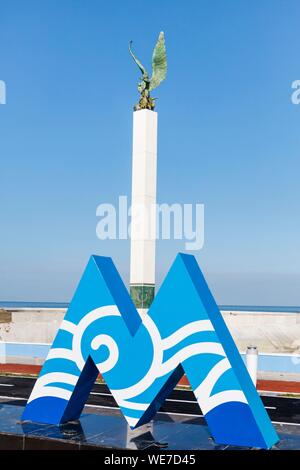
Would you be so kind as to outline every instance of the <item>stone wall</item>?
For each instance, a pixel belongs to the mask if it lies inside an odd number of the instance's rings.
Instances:
[[[285,313],[243,312],[233,311],[231,312],[222,312],[223,317],[240,351],[245,351],[248,345],[253,345],[257,346],[260,352],[281,354],[279,353],[300,354],[300,313]],[[58,328],[65,315],[66,309],[11,309],[6,312],[0,312],[0,341],[5,342],[38,343],[52,343]]]

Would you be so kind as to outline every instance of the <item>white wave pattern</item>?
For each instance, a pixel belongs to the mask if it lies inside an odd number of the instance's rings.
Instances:
[[[186,338],[196,333],[215,331],[210,320],[202,320],[191,322],[180,328],[167,337],[162,338],[156,324],[147,314],[142,321],[149,334],[153,345],[153,356],[151,365],[143,378],[132,386],[121,389],[112,389],[111,392],[120,407],[135,410],[147,410],[150,404],[133,400],[148,389],[158,377],[165,376],[188,358],[201,354],[213,354],[223,357],[210,371],[203,381],[198,385],[195,391],[195,395],[204,415],[220,404],[235,401],[247,403],[244,393],[240,390],[225,390],[211,395],[213,388],[222,375],[232,367],[220,342],[197,342],[184,347],[163,363],[163,352],[177,345]],[[85,315],[77,325],[67,320],[63,321],[60,329],[67,331],[73,335],[72,350],[64,348],[52,348],[46,359],[63,358],[74,362],[81,371],[86,363],[82,354],[81,342],[84,332],[93,322],[105,317],[121,315],[115,304],[95,309]],[[52,372],[42,376],[38,379],[28,402],[44,396],[58,397],[68,400],[73,392],[50,384],[57,382],[69,384],[75,386],[78,379],[76,375]],[[108,372],[118,363],[119,351],[117,343],[111,336],[104,334],[99,334],[92,340],[91,347],[95,350],[104,345],[109,349],[109,357],[104,361],[96,365],[100,373]],[[132,428],[138,423],[138,419],[126,416],[125,417]]]
[[[76,364],[80,371],[84,368],[85,362],[81,350],[81,343],[82,337],[87,327],[95,321],[108,316],[121,316],[121,315],[116,305],[101,307],[93,310],[83,317],[77,325],[64,319],[59,329],[73,334],[72,349],[62,348],[51,348],[47,356],[46,361],[50,359],[66,359]],[[54,383],[64,383],[75,387],[78,380],[78,376],[72,374],[55,372],[51,372],[39,377],[29,398],[28,403],[38,398],[47,396],[56,397],[69,400],[72,394],[72,391],[56,386],[50,386]],[[96,364],[100,373],[104,373],[112,368],[117,363],[119,352],[115,340],[107,335],[99,335],[93,339],[91,346],[94,350],[103,345],[107,346],[109,350],[109,357],[101,363]]]
[[[93,350],[97,350],[103,345],[107,347],[109,351],[109,356],[106,360],[96,364],[97,368],[102,374],[109,371],[115,366],[118,361],[119,355],[119,350],[116,342],[110,335],[101,334],[97,336],[92,340],[91,346]]]
[[[177,330],[169,336],[163,339],[162,338],[163,349],[166,350],[176,345],[184,339],[189,336],[195,333],[204,332],[214,331],[213,326],[210,320],[197,320],[199,321],[191,322]]]
[[[56,397],[68,400],[70,399],[72,392],[69,390],[56,386],[49,386],[49,384],[54,383],[62,383],[71,385],[75,386],[78,379],[76,375],[65,373],[51,372],[39,377],[36,382],[32,392],[28,400],[28,403],[38,398],[46,396]]]
[[[213,395],[211,395],[214,386],[222,375],[232,367],[226,357],[221,360],[213,367],[205,378],[200,384],[194,391],[195,396],[200,405],[201,402],[201,409],[204,415],[216,407],[223,403],[236,401],[246,403],[248,403],[244,394],[241,390],[227,390],[219,392]]]

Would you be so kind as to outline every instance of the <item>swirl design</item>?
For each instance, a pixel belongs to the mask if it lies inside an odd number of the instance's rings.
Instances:
[[[69,400],[87,360],[91,356],[99,371],[104,377],[131,427],[136,425],[168,378],[181,363],[185,369],[190,360],[198,359],[200,371],[202,365],[201,356],[206,358],[205,363],[212,363],[204,372],[198,383],[193,385],[195,394],[204,415],[221,404],[233,402],[248,403],[237,382],[236,389],[232,389],[232,376],[229,381],[225,379],[231,371],[231,366],[225,352],[216,335],[211,321],[207,319],[190,322],[172,332],[169,336],[162,338],[158,326],[149,315],[143,317],[141,325],[134,337],[129,334],[127,327],[116,305],[109,305],[91,310],[76,324],[68,320],[63,321],[54,344],[47,357],[45,372],[38,378],[28,403],[42,397],[56,397]],[[134,370],[133,364],[132,351],[137,355],[139,351],[143,352],[142,365]],[[123,374],[127,386],[121,389],[115,386],[122,382],[119,374]],[[63,360],[63,374],[61,365]]]

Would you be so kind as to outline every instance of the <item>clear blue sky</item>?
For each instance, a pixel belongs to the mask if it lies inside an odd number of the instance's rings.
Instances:
[[[89,0],[0,0],[0,79],[7,83],[7,104],[0,107],[0,147],[1,169],[0,201],[1,219],[0,244],[0,300],[69,301],[89,256],[93,253],[112,256],[125,281],[128,282],[129,260],[129,241],[99,241],[95,235],[97,205],[102,202],[116,202],[119,194],[130,195],[132,107],[137,100],[136,84],[139,74],[127,50],[129,40],[133,38],[136,54],[148,64],[159,30],[165,30],[168,59],[168,76],[157,92],[159,121],[158,202],[201,202],[205,204],[205,246],[196,255],[218,302],[232,304],[300,305],[300,225],[299,210],[300,188],[300,106],[293,105],[290,98],[292,80],[300,79],[299,34],[300,0],[191,0],[113,1]],[[162,279],[177,252],[185,249],[180,241],[159,241],[157,253],[157,279]]]

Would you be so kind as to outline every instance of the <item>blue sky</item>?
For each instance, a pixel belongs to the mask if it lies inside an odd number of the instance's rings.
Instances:
[[[152,50],[160,30],[165,30],[168,59],[168,77],[157,91],[159,120],[158,172],[158,202],[205,203],[205,247],[195,254],[219,304],[300,305],[300,221],[299,217],[300,175],[300,107],[291,103],[291,83],[300,77],[299,46],[299,1],[262,0],[153,0],[149,3],[140,1],[62,0],[0,0],[0,78],[7,84],[7,105],[0,105],[0,149],[1,171],[0,202],[1,220],[0,243],[0,300],[69,301],[90,254],[111,255],[126,283],[129,276],[129,241],[101,241],[96,238],[96,206],[102,202],[116,202],[119,194],[130,196],[132,107],[137,100],[136,84],[139,74],[126,49],[131,38],[137,55],[149,66]],[[185,251],[182,241],[159,241],[157,247],[157,280],[161,281],[178,251]]]

